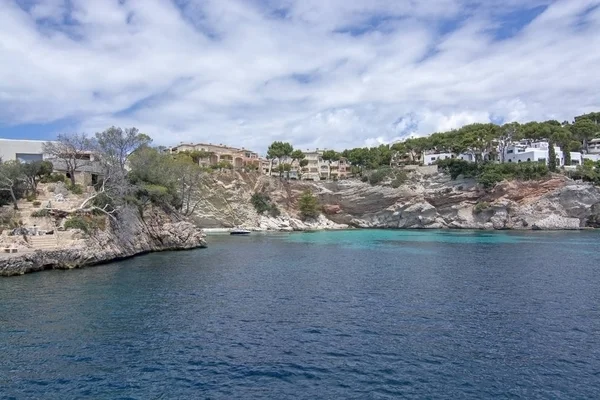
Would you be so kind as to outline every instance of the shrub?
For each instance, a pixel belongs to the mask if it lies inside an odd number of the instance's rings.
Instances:
[[[41,178],[40,182],[45,183],[50,183],[65,182],[67,178],[64,174],[56,173],[52,173],[52,174],[44,176]]]
[[[67,186],[67,188],[70,192],[74,194],[79,195],[83,194],[83,187],[79,184],[77,184],[73,185],[71,184]]]
[[[271,206],[269,210],[269,214],[273,217],[278,217],[281,213],[279,209],[275,204],[271,204]]]
[[[367,176],[362,176],[361,179],[362,182],[367,182],[369,181],[369,177]]]
[[[392,188],[397,188],[399,187],[407,181],[408,177],[408,176],[405,171],[401,170],[397,170],[399,171],[395,171],[395,175],[390,185],[391,185]]]
[[[479,202],[475,205],[474,210],[475,213],[480,213],[489,208],[489,206],[490,206],[488,202],[482,201],[484,202]]]
[[[64,227],[66,229],[79,229],[88,234],[99,229],[103,231],[106,227],[106,221],[105,217],[99,216],[72,216],[65,222]]]
[[[87,233],[90,231],[90,227],[86,221],[83,217],[75,216],[69,218],[69,219],[65,221],[64,226],[65,229],[79,229]]]
[[[47,209],[39,209],[41,210],[37,210],[31,213],[31,217],[38,218],[46,217],[50,216],[50,211]]]
[[[54,193],[56,189],[55,185],[50,185],[51,186],[48,186],[47,190],[49,191],[47,192]]]
[[[314,218],[318,217],[320,212],[319,210],[320,208],[318,200],[312,193],[310,190],[306,190],[300,198],[299,201],[299,208],[301,215],[302,219]]]
[[[26,196],[26,201],[28,202],[32,202],[36,200],[36,195],[34,194],[30,194]]]
[[[257,212],[257,213],[261,214],[267,211],[271,210],[272,204],[271,206],[271,201],[268,195],[261,193],[254,193],[251,198],[251,202]]]
[[[381,182],[390,175],[392,169],[388,168],[382,168],[374,171],[370,174],[368,179],[370,184],[373,185],[377,184]]]
[[[437,163],[439,169],[449,174],[450,174],[452,180],[455,180],[461,175],[466,178],[471,178],[477,176],[478,170],[479,165],[474,163],[469,162],[461,159],[449,158],[448,159],[438,160]]]
[[[32,203],[34,207],[40,207],[42,203],[41,202],[36,200],[37,201],[33,201],[33,203]]]

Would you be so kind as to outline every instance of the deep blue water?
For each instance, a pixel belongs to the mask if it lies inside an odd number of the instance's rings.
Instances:
[[[282,399],[493,398],[600,399],[600,234],[596,232],[529,233],[441,231],[350,231],[235,237],[210,237],[210,248],[195,251],[154,254],[112,264],[75,271],[52,271],[0,280],[0,398],[189,399]]]

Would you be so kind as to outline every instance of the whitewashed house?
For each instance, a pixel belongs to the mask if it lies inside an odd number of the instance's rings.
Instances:
[[[503,160],[506,162],[543,162],[548,164],[549,156],[549,143],[546,141],[538,141],[532,142],[526,141],[523,141],[509,145],[505,148]],[[558,146],[554,146],[556,157],[556,165],[561,167],[565,166],[564,154]],[[571,158],[571,166],[582,165],[582,154],[579,152],[570,152]]]
[[[452,158],[461,159],[466,161],[473,162],[475,157],[471,154],[462,154],[456,155],[452,153],[430,153],[423,155],[423,165],[434,165],[437,161]]]

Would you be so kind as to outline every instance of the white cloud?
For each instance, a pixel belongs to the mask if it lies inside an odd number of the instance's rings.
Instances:
[[[290,140],[300,148],[374,145],[409,135],[420,135],[496,118],[511,121],[552,118],[562,120],[600,107],[599,52],[600,9],[583,14],[600,0],[530,1],[528,6],[549,5],[547,9],[516,36],[498,41],[492,36],[501,15],[523,5],[518,0],[435,0],[424,2],[405,0],[346,1],[342,0],[186,0],[180,9],[170,0],[86,1],[43,0],[24,10],[13,0],[0,0],[0,124],[45,123],[66,117],[80,121],[79,128],[92,132],[111,125],[136,126],[153,136],[158,144],[172,144],[182,141],[206,141],[264,149],[273,140]],[[458,29],[440,35],[441,20],[460,19]]]

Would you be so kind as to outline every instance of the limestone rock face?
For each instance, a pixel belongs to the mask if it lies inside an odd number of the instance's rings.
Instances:
[[[573,182],[565,177],[555,175],[543,181],[520,182],[516,181],[499,183],[493,191],[485,191],[472,179],[451,180],[447,175],[439,173],[431,176],[412,176],[402,186],[395,188],[388,185],[373,185],[354,179],[332,182],[287,181],[263,176],[247,176],[230,172],[228,176],[220,177],[215,187],[220,199],[227,199],[227,205],[222,200],[212,201],[199,208],[198,215],[219,227],[230,227],[240,225],[253,229],[290,231],[312,229],[338,229],[342,227],[373,228],[402,228],[435,229],[446,228],[469,229],[575,229],[600,226],[600,190],[593,185]],[[323,213],[317,222],[300,221],[297,208],[299,196],[306,190],[311,190],[319,199]],[[254,192],[265,193],[282,213],[278,218],[257,214],[249,200]]]
[[[134,214],[130,214],[126,222],[120,222],[107,231],[97,232],[84,241],[79,241],[69,248],[58,250],[39,250],[4,259],[0,258],[0,276],[20,275],[25,273],[49,269],[71,269],[111,261],[149,252],[190,249],[206,246],[205,236],[203,232],[192,223],[178,220],[158,210],[150,210],[142,218]]]

